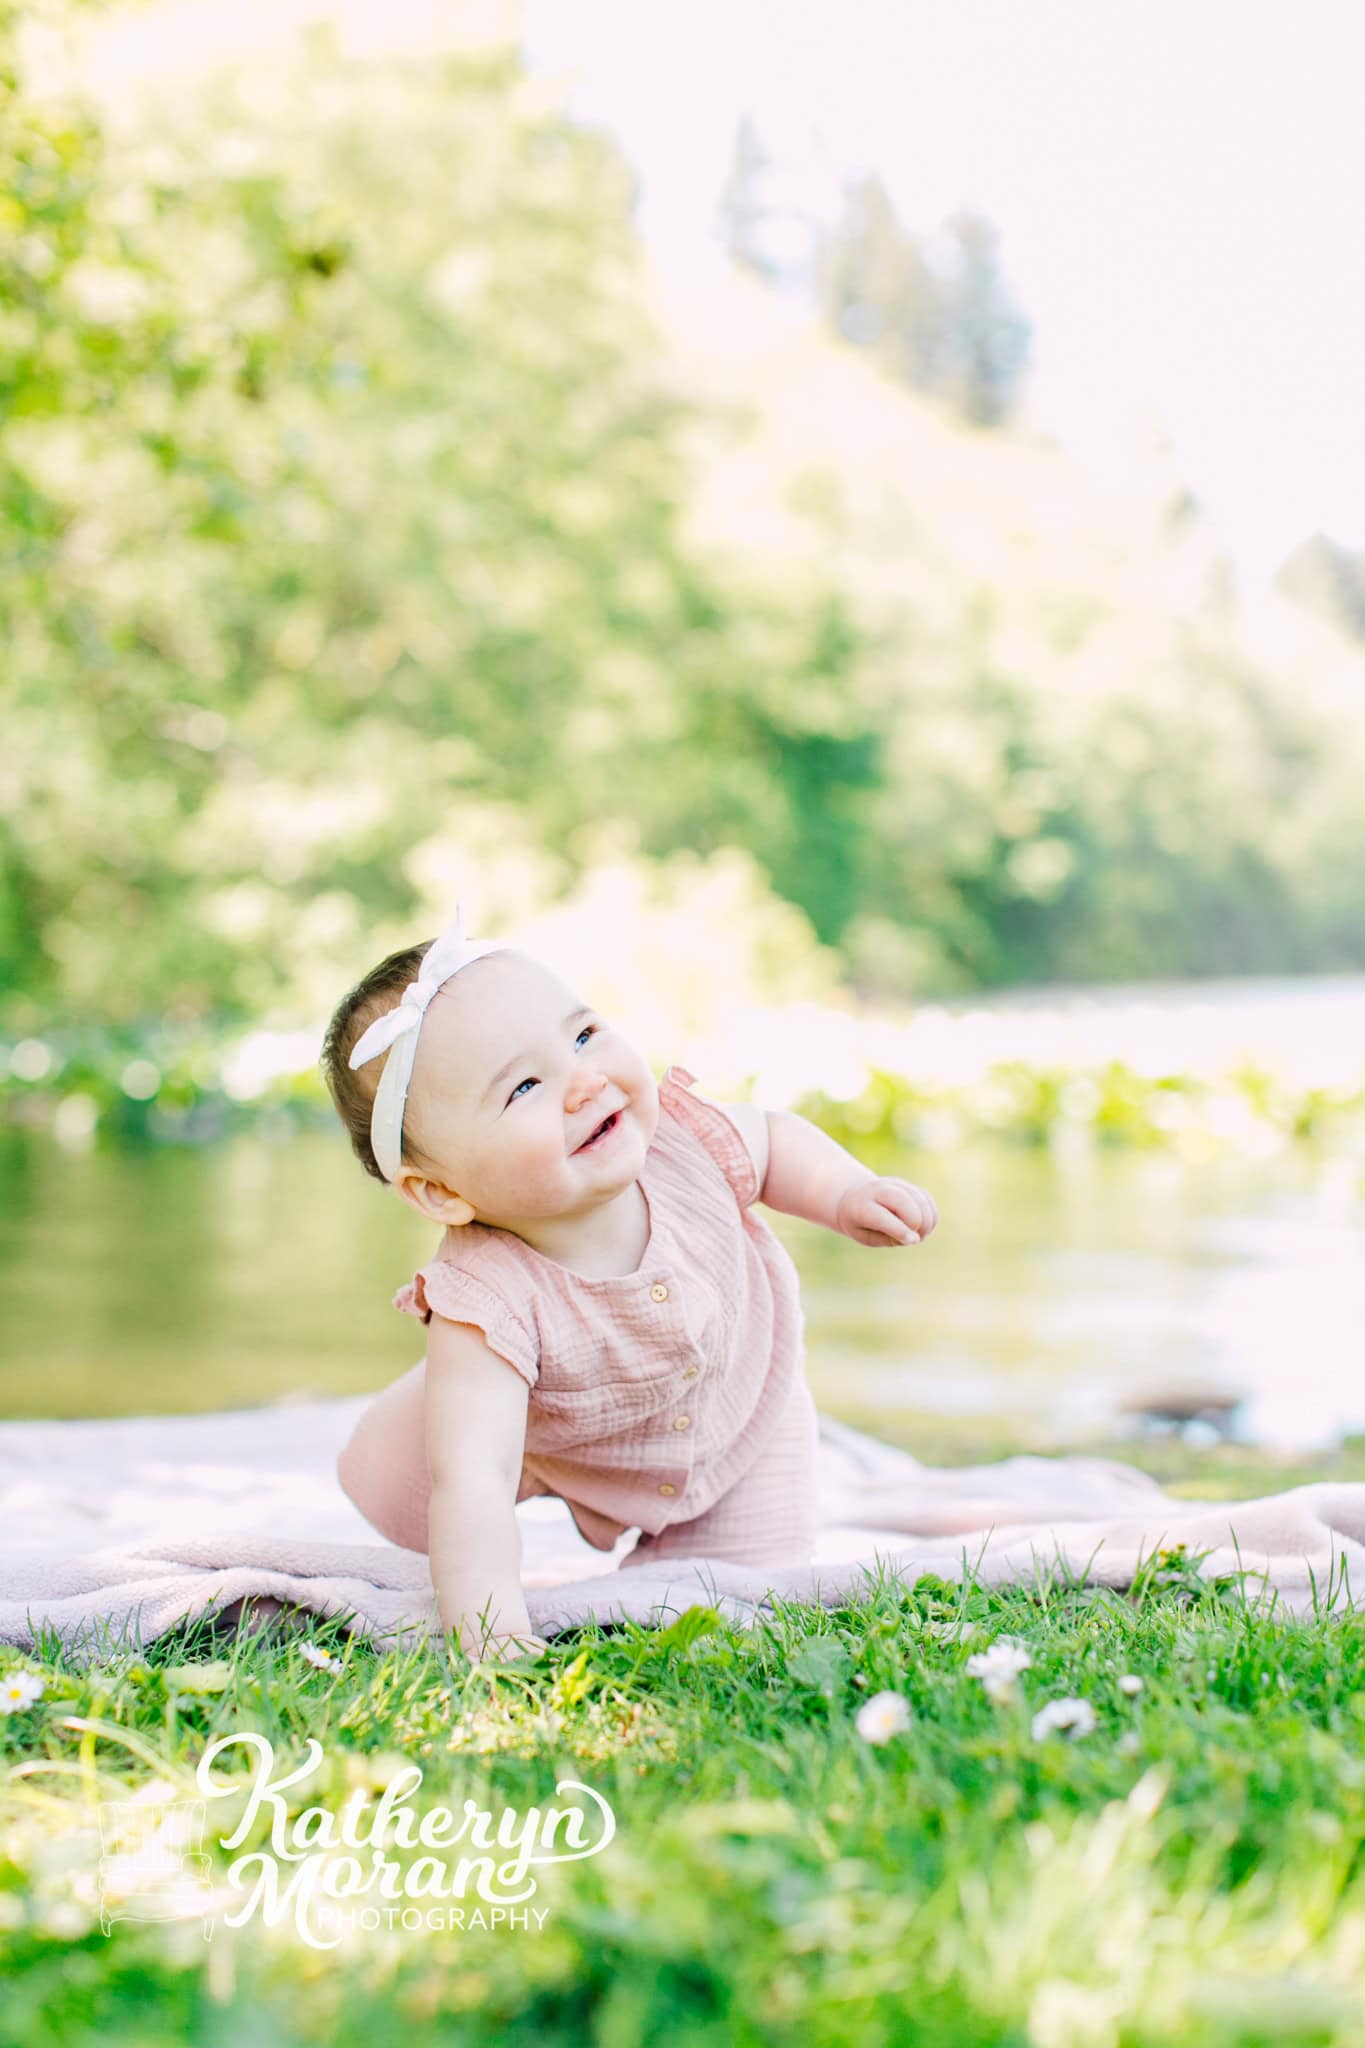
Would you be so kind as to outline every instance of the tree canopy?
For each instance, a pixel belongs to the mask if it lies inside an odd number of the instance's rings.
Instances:
[[[510,51],[359,64],[319,42],[289,66],[226,77],[115,126],[77,92],[31,76],[22,9],[0,6],[0,596],[6,742],[0,761],[0,1028],[30,1032],[51,1018],[311,1016],[357,965],[406,936],[423,903],[423,853],[469,819],[542,857],[566,888],[608,837],[642,863],[738,847],[867,988],[897,995],[1022,980],[1348,966],[1365,963],[1357,746],[1271,662],[1251,658],[1209,598],[1170,616],[1160,642],[1144,643],[1131,595],[1089,579],[1080,531],[1071,588],[1025,590],[937,541],[955,499],[989,521],[994,480],[945,438],[942,474],[901,467],[896,508],[860,521],[835,503],[854,471],[820,464],[811,412],[802,547],[787,554],[708,540],[693,515],[724,439],[742,447],[753,425],[688,389],[645,289],[629,169],[608,139],[548,106]],[[888,446],[913,399],[884,388]],[[1152,559],[1180,545],[1153,527]]]

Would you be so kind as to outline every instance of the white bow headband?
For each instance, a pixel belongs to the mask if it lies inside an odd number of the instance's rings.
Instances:
[[[370,1130],[373,1154],[387,1182],[393,1182],[401,1164],[403,1115],[422,1024],[427,1007],[440,988],[460,969],[491,952],[506,949],[508,941],[465,939],[463,904],[458,902],[452,922],[425,952],[416,980],[406,986],[396,1006],[378,1017],[361,1036],[349,1056],[349,1068],[355,1069],[392,1047],[380,1077],[372,1107]]]

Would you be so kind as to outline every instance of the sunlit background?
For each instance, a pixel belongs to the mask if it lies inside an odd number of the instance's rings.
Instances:
[[[47,0],[0,14],[17,91],[0,105],[0,598],[6,704],[0,769],[1,1413],[84,1415],[212,1408],[381,1385],[413,1361],[413,1326],[388,1301],[432,1243],[351,1158],[315,1072],[323,1022],[343,991],[389,949],[437,930],[463,894],[478,932],[518,937],[624,1024],[656,1070],[680,1059],[708,1093],[803,1109],[876,1167],[930,1185],[943,1222],[921,1251],[881,1255],[776,1217],[804,1275],[812,1381],[821,1404],[933,1456],[1182,1432],[1187,1444],[1326,1450],[1365,1430],[1365,457],[1359,26],[1351,10],[882,4],[774,11],[747,4],[208,4],[132,8]]]

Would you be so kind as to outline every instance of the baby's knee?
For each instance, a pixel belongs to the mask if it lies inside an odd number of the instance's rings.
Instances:
[[[354,1431],[337,1456],[335,1470],[342,1490],[356,1507],[363,1513],[367,1513],[367,1502],[370,1496],[370,1465],[357,1444],[357,1436]]]
[[[427,1518],[429,1487],[394,1471],[389,1462],[375,1459],[363,1433],[363,1420],[336,1458],[336,1474],[343,1492],[373,1528],[395,1545],[425,1554],[428,1548]]]

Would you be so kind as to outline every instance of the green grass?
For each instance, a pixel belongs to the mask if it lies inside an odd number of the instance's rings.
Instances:
[[[1044,1582],[1001,1591],[942,1582],[875,1583],[868,1602],[828,1611],[790,1606],[750,1632],[697,1608],[666,1630],[593,1627],[557,1641],[536,1665],[475,1665],[444,1647],[386,1655],[333,1624],[309,1623],[306,1639],[332,1646],[340,1668],[316,1671],[281,1626],[226,1638],[202,1624],[88,1668],[0,1649],[0,1677],[27,1668],[47,1681],[40,1701],[0,1719],[0,1935],[6,1988],[0,2038],[30,2047],[195,2042],[731,2044],[1018,2044],[1018,2048],[1358,2042],[1365,1980],[1365,1614],[1291,1618],[1202,1579],[1179,1550],[1153,1559],[1130,1595]],[[290,1798],[331,1809],[411,1761],[423,1768],[417,1809],[552,1805],[557,1779],[582,1778],[612,1804],[617,1834],[599,1855],[539,1872],[543,1929],[360,1930],[326,1953],[306,1946],[293,1926],[165,1924],[92,1920],[93,1805],[161,1778],[192,1795],[194,1763],[215,1734],[253,1729],[271,1738],[279,1775],[319,1739],[324,1767]],[[966,1659],[1005,1633],[1032,1652],[1013,1703],[992,1704]],[[1033,1739],[1032,1712],[1062,1695],[1092,1703],[1094,1732]],[[880,1745],[858,1734],[858,1707],[883,1690],[904,1695],[909,1724]],[[224,1868],[227,1803],[211,1806],[204,1844]],[[1136,1699],[1117,1686],[1125,1672],[1145,1681]]]

